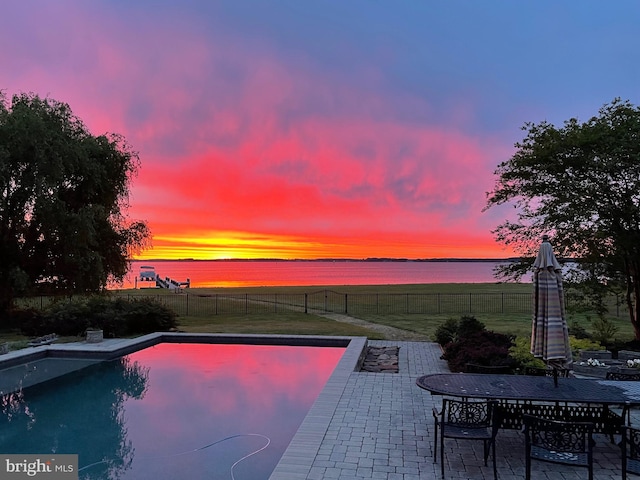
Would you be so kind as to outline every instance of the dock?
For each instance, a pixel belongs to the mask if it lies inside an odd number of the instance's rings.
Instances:
[[[179,291],[185,288],[190,288],[190,279],[188,278],[183,282],[167,277],[162,278],[155,270],[155,268],[150,266],[141,266],[139,275],[135,279],[135,288],[138,288],[138,282],[140,282],[140,288],[161,288]]]
[[[170,278],[171,277],[166,277],[163,279],[158,276],[156,279],[156,286],[160,288],[164,288],[172,290],[178,290],[184,288],[190,288],[190,279],[187,278],[185,282],[180,282]]]

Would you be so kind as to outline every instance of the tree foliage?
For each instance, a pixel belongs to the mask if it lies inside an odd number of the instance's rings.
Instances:
[[[139,165],[139,158],[122,136],[115,134],[92,136],[80,119],[74,115],[67,104],[32,94],[15,95],[10,104],[4,95],[0,94],[0,313],[9,308],[15,295],[36,291],[68,293],[100,291],[111,281],[121,281],[127,271],[129,256],[145,247],[150,237],[147,226],[144,222],[128,220],[124,212],[128,206],[129,184]]]
[[[522,254],[523,262],[507,273],[521,275],[528,259],[533,258],[543,234],[548,234],[558,256],[580,260],[571,280],[581,284],[592,298],[601,299],[606,292],[620,288],[624,292],[636,338],[640,338],[640,199],[640,109],[626,101],[617,99],[601,108],[598,115],[581,124],[575,117],[565,122],[563,127],[558,128],[546,122],[525,124],[526,138],[515,145],[518,151],[508,160],[500,164],[495,172],[497,179],[493,191],[488,193],[487,208],[502,204],[513,204],[517,209],[517,220],[507,220],[495,230],[496,238]]]

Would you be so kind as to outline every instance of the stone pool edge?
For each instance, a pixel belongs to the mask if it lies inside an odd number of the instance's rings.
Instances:
[[[351,374],[359,369],[366,355],[367,337],[341,337],[349,339],[349,344],[326,384],[307,414],[268,480],[299,480],[307,477],[325,436]]]
[[[0,369],[6,368],[28,362],[45,358],[75,358],[105,360],[111,360],[160,343],[203,343],[261,345],[309,346],[345,347],[348,351],[349,346],[359,348],[352,342],[366,346],[366,337],[322,336],[292,335],[227,334],[192,333],[172,332],[157,332],[138,337],[126,339],[106,339],[99,343],[77,342],[28,347],[7,353],[0,356]]]

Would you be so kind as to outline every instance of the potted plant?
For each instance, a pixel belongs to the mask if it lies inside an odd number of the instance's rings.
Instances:
[[[101,343],[104,337],[102,328],[90,327],[85,330],[87,344],[88,343]]]

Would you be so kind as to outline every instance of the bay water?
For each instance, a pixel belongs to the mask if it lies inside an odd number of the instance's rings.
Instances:
[[[157,261],[132,261],[130,271],[121,288],[132,288],[146,286],[139,278],[141,267],[152,267],[157,275],[164,279],[168,277],[179,282],[190,281],[191,288],[221,287],[346,285],[386,285],[409,284],[450,283],[493,283],[499,280],[495,276],[495,267],[504,262],[496,261],[299,261],[278,260],[260,261],[207,260],[179,261],[155,260]]]

